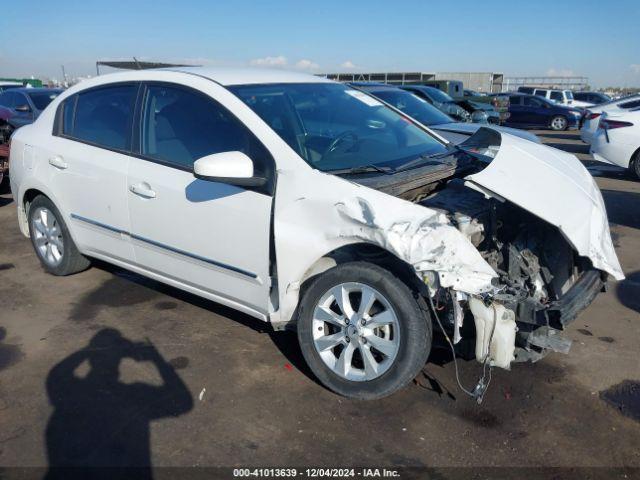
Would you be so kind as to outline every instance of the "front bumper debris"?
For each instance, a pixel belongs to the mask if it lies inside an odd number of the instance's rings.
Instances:
[[[603,273],[598,270],[592,269],[583,273],[575,283],[561,298],[554,302],[545,310],[537,313],[540,315],[546,316],[550,326],[561,329],[576,319],[580,312],[591,304],[599,292],[603,290],[607,282],[603,277]]]
[[[589,306],[599,292],[606,288],[606,275],[594,268],[583,273],[570,289],[559,299],[543,310],[535,311],[535,319],[525,323],[534,323],[540,326],[529,331],[523,330],[518,333],[518,345],[515,350],[515,362],[529,361],[536,362],[551,352],[568,353],[573,341],[562,336],[561,331],[568,325],[575,320],[582,310]]]

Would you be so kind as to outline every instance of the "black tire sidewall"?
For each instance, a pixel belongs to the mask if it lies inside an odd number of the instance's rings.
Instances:
[[[640,152],[636,153],[635,153],[631,164],[632,166],[632,171],[636,179],[636,180],[640,180]]]
[[[35,198],[29,206],[28,224],[30,237],[32,244],[37,256],[45,270],[53,275],[62,276],[74,273],[78,269],[73,267],[74,256],[80,255],[77,250],[62,216],[60,212],[56,207],[51,200],[41,194]],[[33,213],[40,207],[46,208],[54,214],[62,232],[64,246],[62,262],[55,266],[51,266],[46,263],[42,257],[35,243],[35,236],[33,230]]]
[[[414,292],[402,281],[387,270],[367,262],[351,262],[336,266],[317,277],[306,291],[301,301],[297,327],[301,350],[309,366],[321,383],[340,395],[362,399],[375,399],[389,395],[403,387],[413,379],[424,366],[430,352],[432,337],[432,325],[423,300]],[[339,376],[327,367],[314,346],[312,327],[313,311],[321,296],[334,286],[347,282],[359,282],[370,286],[386,297],[398,317],[400,334],[400,344],[398,353],[391,367],[381,376],[373,380],[360,382],[350,381]]]

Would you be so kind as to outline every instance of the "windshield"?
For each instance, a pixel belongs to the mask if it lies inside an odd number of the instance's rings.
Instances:
[[[52,91],[50,92],[42,92],[30,93],[28,94],[31,100],[35,106],[37,110],[44,110],[51,102],[54,99],[58,96],[60,92],[56,91]]]
[[[370,93],[384,101],[423,124],[429,126],[454,122],[453,119],[421,98],[413,94],[400,90],[381,90],[379,91],[371,91]]]
[[[298,84],[242,85],[229,88],[272,128],[275,132],[311,166],[324,171],[347,169],[375,165],[395,168],[418,157],[438,155],[449,151],[445,145],[404,117],[365,93],[342,84],[326,83]]]
[[[565,95],[568,100],[574,100],[574,97],[572,92],[568,90],[565,90]]]

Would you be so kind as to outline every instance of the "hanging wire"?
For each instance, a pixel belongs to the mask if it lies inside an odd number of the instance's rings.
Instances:
[[[432,299],[429,295],[426,295],[433,314],[451,350],[454,364],[456,380],[459,387],[465,394],[475,399],[478,404],[482,402],[486,391],[488,388],[492,378],[492,367],[490,363],[490,351],[497,321],[497,315],[495,307],[494,310],[494,320],[486,354],[483,360],[483,372],[482,376],[472,391],[467,390],[462,384],[460,380],[455,348],[449,336],[443,326],[438,315]],[[487,378],[487,366],[488,368],[488,381]]]

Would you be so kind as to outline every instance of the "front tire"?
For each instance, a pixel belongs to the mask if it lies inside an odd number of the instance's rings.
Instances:
[[[424,366],[430,352],[432,339],[432,325],[423,299],[389,271],[368,262],[350,262],[332,268],[317,277],[303,295],[300,306],[298,324],[298,337],[303,355],[312,371],[325,386],[343,396],[361,399],[376,399],[390,395],[408,384]]]
[[[65,276],[85,270],[90,266],[90,261],[79,252],[72,239],[60,213],[53,203],[46,196],[38,195],[29,206],[29,228],[30,236],[35,252],[44,268],[47,272],[57,276]]]
[[[557,115],[552,118],[550,124],[550,128],[555,131],[562,131],[566,130],[568,126],[568,122],[566,118],[565,117],[561,115]]]

